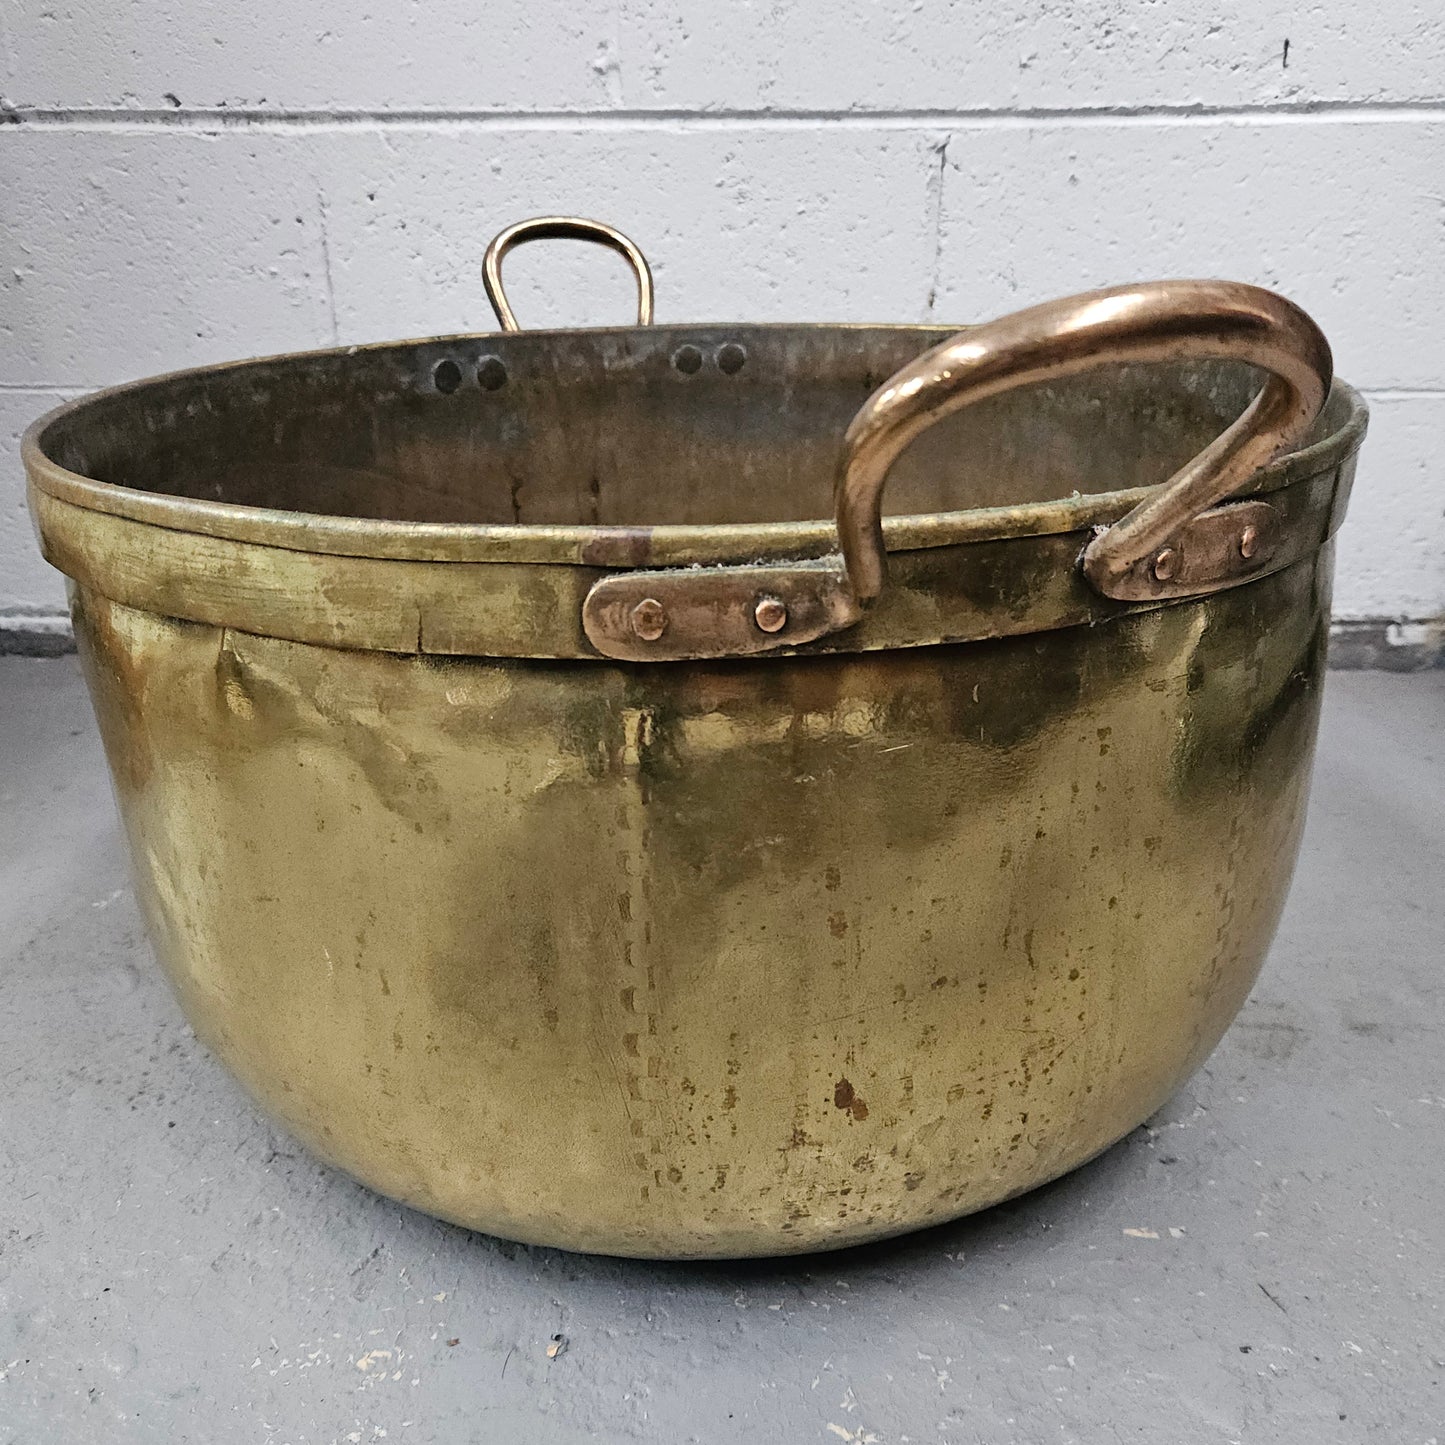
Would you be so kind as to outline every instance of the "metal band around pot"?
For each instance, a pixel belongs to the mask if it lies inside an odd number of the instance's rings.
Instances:
[[[1096,533],[1076,563],[1097,593],[1124,602],[1157,602],[1200,595],[1245,582],[1278,566],[1282,521],[1268,503],[1252,500],[1216,507],[1264,466],[1302,439],[1326,400],[1332,377],[1331,349],[1315,323],[1299,308],[1263,288],[1218,281],[1174,281],[1119,287],[1047,303],[959,333],[903,368],[874,392],[849,425],[836,491],[839,559],[805,564],[630,572],[602,579],[583,603],[583,625],[590,642],[605,656],[634,661],[736,656],[798,646],[856,625],[883,590],[888,575],[881,516],[882,492],[889,470],[908,444],[938,420],[982,398],[1111,364],[1192,359],[1242,359],[1268,372],[1268,380],[1248,408],[1220,437],[1118,522]]]
[[[32,484],[30,498],[45,557],[82,588],[139,611],[301,643],[423,656],[599,660],[599,651],[580,627],[583,598],[610,582],[640,574],[572,561],[439,561],[306,550],[167,526],[65,501]],[[1105,598],[1085,580],[1076,562],[1091,532],[1077,529],[1009,535],[1009,516],[980,518],[979,536],[939,545],[913,540],[920,519],[889,519],[891,579],[881,599],[854,624],[766,655],[850,653],[983,640],[1093,624],[1162,604]],[[1250,499],[1277,515],[1279,542],[1265,572],[1310,560],[1338,529],[1348,497],[1364,410],[1357,404],[1349,430],[1328,444],[1321,468]],[[683,582],[717,570],[765,582],[770,568],[703,566],[656,568],[650,576]],[[820,571],[842,578],[840,560],[821,556],[810,564],[781,564],[777,570],[802,583]],[[1108,503],[1090,511],[1108,517]],[[1129,509],[1114,503],[1115,517]]]

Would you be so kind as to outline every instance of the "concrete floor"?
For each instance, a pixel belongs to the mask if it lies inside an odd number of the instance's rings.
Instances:
[[[1289,910],[1260,987],[1212,1060],[1149,1125],[1074,1176],[987,1214],[888,1245],[779,1264],[657,1266],[564,1255],[474,1236],[392,1205],[314,1162],[260,1117],[193,1039],[153,966],[134,905],[97,742],[73,660],[0,658],[0,1443],[423,1442],[603,1441],[932,1442],[1382,1442],[1429,1445],[1445,1439],[1445,940],[1445,674],[1331,676],[1311,822]]]

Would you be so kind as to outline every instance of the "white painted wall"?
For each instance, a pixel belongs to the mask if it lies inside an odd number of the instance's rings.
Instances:
[[[490,326],[477,272],[487,238],[506,222],[546,210],[598,215],[632,233],[656,264],[660,319],[972,320],[1096,284],[1177,274],[1221,275],[1275,286],[1307,306],[1332,338],[1340,373],[1366,390],[1375,415],[1340,556],[1339,615],[1422,620],[1445,614],[1445,3],[1252,0],[912,0],[888,6],[863,0],[607,0],[587,6],[552,0],[333,0],[325,7],[275,0],[223,6],[156,0],[0,0],[0,626],[58,614],[62,588],[33,552],[14,447],[20,428],[64,395],[157,370],[291,348]],[[631,296],[615,258],[580,247],[528,248],[509,261],[509,283],[523,324],[597,324],[627,316]]]

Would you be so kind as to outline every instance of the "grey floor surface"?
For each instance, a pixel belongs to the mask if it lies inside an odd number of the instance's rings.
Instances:
[[[987,1214],[885,1246],[776,1264],[659,1266],[564,1255],[478,1237],[391,1205],[310,1159],[262,1119],[193,1039],[156,971],[141,932],[94,730],[73,660],[0,658],[0,1443],[95,1442],[424,1442],[601,1441],[934,1442],[1383,1442],[1422,1445],[1445,1440],[1445,718],[1445,674],[1331,676],[1310,826],[1289,909],[1261,985],[1211,1061],[1151,1123],[1076,1175]]]

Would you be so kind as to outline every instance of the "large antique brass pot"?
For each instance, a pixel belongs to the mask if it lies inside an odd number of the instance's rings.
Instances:
[[[194,1027],[270,1113],[340,1168],[420,1210],[515,1239],[630,1256],[740,1256],[832,1248],[948,1220],[1074,1168],[1144,1120],[1210,1052],[1252,986],[1281,909],[1304,814],[1326,643],[1332,550],[1366,416],[1310,319],[1271,293],[1222,282],[1159,282],[1072,298],[977,327],[704,325],[516,333],[498,273],[507,246],[536,235],[590,234],[630,256],[648,322],[651,279],[630,241],[593,223],[547,219],[503,232],[486,265],[503,332],[319,352],[192,371],[99,393],[40,420],[23,445],[44,553],[71,578],[75,626],[158,954]]]

